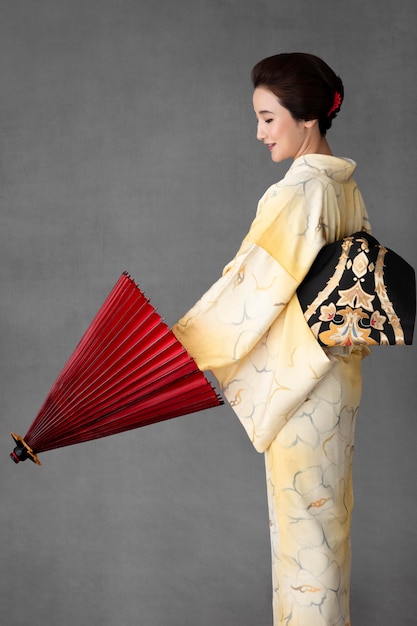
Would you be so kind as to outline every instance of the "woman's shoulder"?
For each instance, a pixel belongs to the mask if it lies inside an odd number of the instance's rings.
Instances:
[[[298,210],[304,213],[310,211],[316,207],[323,207],[329,205],[329,198],[333,199],[338,197],[342,187],[346,190],[351,187],[356,189],[356,184],[353,178],[353,174],[356,168],[356,163],[351,159],[319,154],[310,154],[296,158],[284,177],[279,181],[271,185],[265,192],[259,201],[256,215],[262,219],[270,219],[285,211],[289,211],[293,213]]]
[[[295,184],[301,184],[306,181],[313,179],[327,180],[328,182],[341,183],[348,183],[352,178],[357,166],[356,162],[348,158],[322,154],[306,154],[295,159],[284,177],[280,182],[283,186]]]
[[[263,201],[277,195],[283,190],[293,190],[295,194],[299,188],[304,189],[305,184],[312,180],[321,181],[327,183],[346,183],[352,180],[353,174],[357,166],[356,162],[350,159],[342,157],[336,157],[332,155],[312,154],[308,154],[295,159],[285,175],[282,179],[274,183],[266,190],[261,199]]]

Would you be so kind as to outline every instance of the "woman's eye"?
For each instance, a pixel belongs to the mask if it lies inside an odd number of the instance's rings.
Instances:
[[[272,123],[273,119],[271,118],[272,119],[267,119],[264,121],[268,124]]]

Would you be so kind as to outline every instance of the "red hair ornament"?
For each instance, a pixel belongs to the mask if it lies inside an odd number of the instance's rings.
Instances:
[[[328,113],[327,112],[327,117],[329,117],[333,112],[338,111],[342,103],[342,99],[341,95],[337,90],[334,95],[334,98],[333,103]]]

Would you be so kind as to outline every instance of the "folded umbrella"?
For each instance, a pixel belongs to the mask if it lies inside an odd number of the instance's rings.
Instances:
[[[38,414],[24,437],[11,433],[16,445],[10,456],[17,463],[28,458],[39,465],[38,453],[119,433],[219,405],[224,403],[211,384],[129,275],[125,271],[113,288],[53,385]]]

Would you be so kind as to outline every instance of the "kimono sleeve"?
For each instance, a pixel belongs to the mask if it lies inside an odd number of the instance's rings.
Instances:
[[[255,244],[242,244],[240,252],[228,266],[222,276],[202,297],[195,305],[172,329],[178,339],[196,361],[201,370],[210,370],[230,365],[238,361],[249,352],[264,334],[290,299],[296,288],[296,281],[273,258],[270,254]]]
[[[211,370],[232,365],[247,355],[265,334],[291,299],[325,240],[322,224],[323,187],[318,185],[310,189],[308,201],[303,187],[275,189],[264,197],[259,206],[257,215],[234,260],[226,266],[222,276],[202,297],[195,305],[172,329],[174,333],[194,359],[201,370]]]

